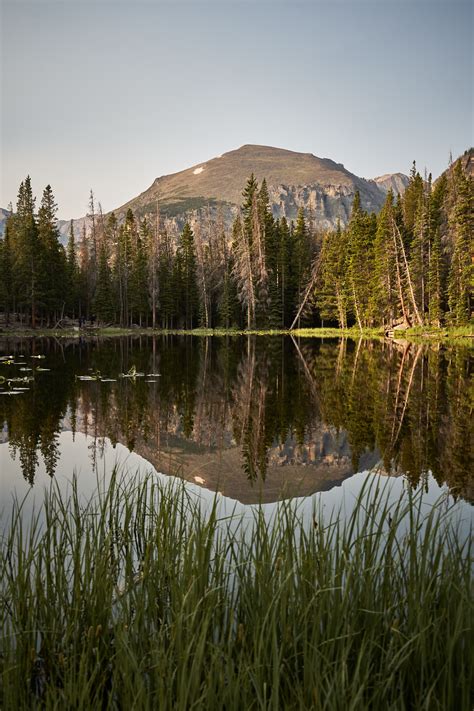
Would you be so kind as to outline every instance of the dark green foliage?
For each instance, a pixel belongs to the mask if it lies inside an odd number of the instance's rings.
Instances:
[[[142,326],[149,310],[147,283],[148,285],[148,264],[145,245],[148,243],[150,229],[146,220],[141,223],[139,232],[136,236],[136,242],[132,253],[130,283],[130,305],[131,313],[138,325]]]
[[[199,311],[197,278],[196,273],[196,257],[194,241],[194,234],[187,222],[180,237],[176,255],[174,270],[175,308],[177,317],[182,320],[182,327],[188,329],[193,328],[196,324]]]
[[[321,319],[326,322],[336,322],[340,328],[346,328],[348,321],[348,306],[349,302],[347,253],[345,247],[346,236],[341,229],[339,221],[336,231],[325,235],[322,246],[322,265],[318,290],[316,296]]]
[[[7,232],[0,246],[0,308],[6,318],[27,319],[31,325],[56,323],[63,316],[89,318],[95,314],[102,321],[168,328],[216,327],[258,329],[289,328],[297,316],[297,325],[337,324],[342,328],[357,325],[360,329],[401,324],[412,326],[468,325],[472,317],[473,265],[473,180],[464,174],[461,159],[433,185],[419,175],[414,164],[405,194],[395,199],[390,191],[378,217],[363,211],[359,194],[355,194],[349,224],[321,234],[313,232],[301,207],[295,224],[273,218],[266,180],[259,185],[252,174],[244,187],[242,205],[229,233],[215,201],[197,200],[195,216],[195,235],[188,222],[180,235],[174,234],[161,215],[161,206],[156,206],[156,224],[141,220],[129,208],[122,222],[112,213],[105,224],[100,208],[97,215],[91,193],[89,220],[76,246],[72,224],[66,252],[60,244],[56,220],[56,206],[50,186],[45,189],[37,216],[29,176],[20,186],[16,212],[9,218]]]
[[[403,216],[405,229],[409,240],[411,237],[415,227],[417,211],[424,192],[424,183],[422,177],[416,169],[416,164],[414,160],[410,175],[410,181],[405,191],[403,198]]]
[[[370,307],[371,297],[374,280],[374,245],[377,223],[374,215],[370,215],[361,209],[359,193],[356,193],[351,218],[348,227],[348,253],[349,301],[351,309],[359,328],[373,326],[373,321]]]
[[[172,202],[163,201],[160,205],[160,211],[163,216],[171,218],[182,216],[183,212],[202,210],[210,205],[214,207],[225,204],[219,202],[212,198],[194,197],[188,197]],[[136,217],[141,219],[155,213],[156,207],[156,203],[146,203],[135,210]]]
[[[38,312],[38,303],[41,297],[39,275],[42,261],[41,246],[38,236],[38,230],[34,212],[35,208],[35,200],[33,196],[30,177],[28,176],[21,184],[19,189],[16,213],[10,219],[11,235],[14,258],[15,293],[17,297],[18,306],[30,314],[30,322],[32,327],[36,327]]]
[[[55,202],[51,187],[47,185],[44,191],[38,214],[38,238],[39,256],[36,261],[39,267],[38,273],[39,293],[39,305],[49,323],[51,316],[57,317],[64,309],[66,305],[66,295],[64,289],[64,285],[67,273],[66,256],[63,248],[59,241],[59,233],[56,218],[57,206]]]
[[[112,275],[108,260],[108,253],[105,241],[102,241],[99,247],[98,254],[98,262],[97,283],[94,300],[94,313],[98,321],[102,323],[109,323],[114,321],[114,303],[112,281]]]
[[[77,259],[73,220],[71,219],[69,235],[66,252],[66,279],[67,289],[66,293],[67,305],[67,312],[74,318],[78,311],[79,289],[79,273]]]
[[[290,245],[289,252],[290,258],[289,265],[290,297],[292,317],[295,316],[300,304],[310,276],[311,268],[311,250],[309,230],[308,230],[305,219],[304,208],[299,208],[295,227],[290,232]]]
[[[6,325],[9,325],[10,314],[14,305],[13,263],[13,259],[10,236],[10,228],[7,223],[4,238],[0,243],[0,309],[4,311]]]
[[[454,173],[456,200],[450,216],[454,237],[454,249],[450,268],[448,286],[448,299],[451,321],[456,324],[461,325],[467,324],[471,316],[473,298],[474,280],[474,206],[473,181],[463,173],[461,163],[458,161]]]

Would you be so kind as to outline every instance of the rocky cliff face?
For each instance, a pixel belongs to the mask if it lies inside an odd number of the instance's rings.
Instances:
[[[309,185],[284,185],[270,186],[269,193],[272,205],[272,209],[274,217],[286,217],[289,221],[295,219],[299,208],[304,208],[307,219],[312,222],[314,227],[321,229],[331,229],[336,227],[338,220],[344,225],[348,222],[355,193],[355,189],[348,185],[327,185],[311,184]],[[374,190],[373,186],[367,180],[365,185],[358,185],[356,189],[361,193],[362,203],[365,209],[371,212],[378,212],[382,206],[383,199],[378,190]]]
[[[10,214],[11,214],[10,211],[3,208],[0,208],[0,238],[3,237],[5,229],[6,222]]]
[[[409,183],[409,177],[401,173],[395,173],[393,174],[387,174],[374,178],[373,181],[386,194],[391,189],[396,194],[402,194]]]

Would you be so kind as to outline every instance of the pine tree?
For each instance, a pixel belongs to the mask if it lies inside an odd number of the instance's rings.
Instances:
[[[115,316],[111,270],[108,261],[108,254],[105,240],[102,240],[99,247],[96,288],[93,302],[94,314],[99,322],[106,323],[113,322]]]
[[[241,218],[237,217],[233,224],[232,237],[232,249],[234,257],[233,270],[232,275],[237,286],[237,292],[239,300],[246,311],[246,319],[247,329],[255,328],[256,302],[254,275],[252,261],[252,246],[249,238],[249,234],[245,228]]]
[[[38,214],[38,238],[40,246],[40,257],[38,261],[38,281],[40,285],[41,305],[50,324],[52,316],[56,321],[60,311],[64,310],[65,304],[64,282],[66,275],[66,259],[64,250],[59,240],[59,233],[56,216],[57,208],[51,186],[47,185],[43,192],[42,199]]]
[[[176,256],[176,275],[178,291],[178,302],[179,314],[184,323],[184,328],[189,329],[193,328],[199,311],[198,292],[196,269],[196,258],[194,240],[194,235],[189,224],[190,223],[186,223],[181,234]]]
[[[396,287],[401,316],[406,326],[412,325],[414,321],[418,325],[422,325],[422,319],[417,305],[411,271],[409,263],[407,241],[407,232],[404,221],[404,202],[399,194],[391,222],[391,232],[396,280]]]
[[[410,174],[410,181],[403,196],[403,214],[404,222],[408,243],[409,244],[412,238],[418,209],[424,190],[423,180],[416,168],[416,163],[414,160]]]
[[[237,306],[239,302],[237,295],[237,291],[235,281],[233,276],[234,268],[233,256],[232,251],[229,247],[223,225],[222,223],[219,228],[220,233],[219,238],[219,247],[221,268],[220,275],[221,288],[218,294],[218,316],[220,325],[227,329],[231,328],[238,320]]]
[[[412,238],[410,246],[410,268],[416,302],[423,320],[429,309],[429,303],[428,274],[430,269],[431,249],[433,237],[432,232],[432,201],[431,174],[420,194],[412,232]]]
[[[78,291],[78,314],[80,319],[85,319],[90,315],[91,297],[89,285],[89,267],[90,263],[89,254],[89,247],[87,235],[86,225],[83,224],[81,239],[79,247]]]
[[[271,235],[271,239],[267,239],[267,245],[266,249],[269,274],[269,301],[268,324],[269,328],[282,328],[284,325],[283,300],[283,291],[282,282],[286,278],[285,269],[287,268],[288,258],[287,251],[282,249],[282,245],[280,225],[279,221],[274,221],[272,216]]]
[[[173,319],[175,315],[175,265],[175,258],[173,251],[171,240],[168,230],[164,229],[160,234],[159,263],[158,279],[160,292],[159,298],[161,322],[163,328],[168,328],[173,327]]]
[[[374,245],[376,229],[376,220],[362,209],[360,201],[360,196],[357,191],[353,204],[351,217],[348,227],[348,262],[349,290],[352,307],[359,329],[372,325],[370,304],[371,300],[371,294],[374,278]]]
[[[131,209],[129,208],[126,215],[124,224],[120,226],[118,233],[117,253],[115,267],[115,277],[118,288],[120,313],[120,325],[125,326],[130,326],[130,306],[129,299],[130,279],[132,267],[132,252],[133,246],[136,242],[137,233],[135,217]]]
[[[14,252],[14,270],[15,290],[18,295],[19,306],[29,310],[31,326],[35,328],[37,323],[38,307],[41,300],[39,277],[39,271],[41,260],[41,245],[38,238],[38,229],[34,214],[35,202],[32,191],[30,175],[21,184],[19,189],[16,213],[12,225],[12,244]]]
[[[391,236],[394,204],[393,190],[389,190],[383,207],[377,221],[377,229],[374,242],[374,276],[370,306],[371,320],[375,323],[381,323],[385,326],[393,324],[397,310],[397,295],[395,275],[396,268],[395,263],[396,256]]]
[[[67,283],[66,298],[67,310],[69,314],[74,318],[78,312],[78,277],[79,279],[74,229],[73,219],[71,220],[68,241],[66,251],[66,285]]]
[[[347,284],[347,259],[346,238],[345,234],[341,229],[340,221],[338,220],[336,231],[327,233],[323,238],[321,260],[321,267],[316,296],[317,303],[321,319],[331,321],[337,321],[340,328],[347,328],[347,305],[348,301]]]
[[[270,200],[266,181],[264,177],[256,199],[258,218],[256,222],[256,254],[259,271],[257,276],[259,305],[258,316],[263,327],[279,327],[281,319],[281,310],[278,305],[279,295],[277,280],[277,264],[278,252],[275,240],[275,226],[270,204]]]
[[[311,250],[309,233],[305,221],[304,210],[301,206],[298,211],[296,225],[291,235],[291,247],[290,278],[292,282],[293,296],[293,317],[301,303],[311,272]]]
[[[431,324],[439,327],[443,321],[444,313],[447,309],[446,296],[446,288],[448,272],[447,265],[442,243],[442,230],[446,230],[445,209],[445,202],[447,194],[447,178],[445,174],[439,178],[434,187],[431,199],[431,219],[430,230],[431,240],[428,279],[429,319]]]
[[[193,227],[194,238],[196,258],[196,265],[197,281],[199,296],[200,312],[199,317],[200,323],[205,328],[209,328],[211,324],[212,314],[211,290],[209,280],[211,273],[211,269],[209,261],[209,247],[204,244],[200,224],[197,220]]]
[[[253,319],[255,323],[262,324],[266,320],[269,303],[269,292],[265,237],[266,216],[268,199],[268,193],[265,185],[263,193],[260,194],[258,184],[253,173],[252,173],[243,192],[242,214],[243,218],[242,229],[242,239],[239,247],[243,260],[248,262],[247,266],[243,263],[244,269],[243,274],[247,271],[247,284],[244,289],[253,291],[254,309]]]
[[[258,319],[260,323],[265,320],[269,304],[268,281],[268,274],[266,260],[264,223],[262,225],[263,213],[266,209],[265,200],[265,190],[259,205],[259,191],[257,182],[252,172],[243,192],[242,219],[236,218],[233,228],[234,275],[237,286],[239,299],[247,312],[247,328],[255,327]]]
[[[464,325],[468,323],[471,317],[473,293],[473,266],[474,250],[473,235],[474,219],[473,180],[465,175],[459,160],[454,169],[454,175],[457,194],[451,217],[451,223],[453,227],[455,236],[454,250],[449,274],[448,289],[448,299],[451,321],[457,325]]]
[[[89,255],[90,259],[90,278],[92,293],[95,289],[97,275],[98,261],[98,245],[97,234],[96,217],[94,195],[92,188],[90,191],[89,204],[89,211],[87,216],[89,219],[91,228],[90,233],[91,238],[90,243]]]
[[[440,230],[438,226],[432,236],[430,261],[428,275],[428,285],[429,293],[428,310],[430,324],[440,328],[443,315],[442,308],[443,289],[442,280],[442,259]]]
[[[160,289],[159,274],[160,252],[160,233],[161,223],[159,207],[157,202],[154,228],[150,228],[145,239],[145,246],[148,256],[148,291],[151,309],[152,327],[154,330],[157,326],[157,318]]]
[[[148,313],[148,295],[147,284],[148,266],[146,253],[144,244],[148,241],[149,235],[149,227],[145,218],[140,225],[140,232],[137,234],[135,248],[132,254],[131,264],[130,285],[130,308],[133,315],[138,316],[138,322],[141,327]]]
[[[14,296],[13,287],[13,263],[11,247],[10,232],[10,228],[9,223],[11,218],[9,218],[5,227],[5,233],[2,241],[0,239],[0,309],[5,313],[5,326],[9,325],[11,311],[13,307],[13,300]]]
[[[281,304],[281,324],[284,328],[290,325],[294,311],[294,292],[291,277],[291,239],[290,230],[286,218],[282,217],[278,224],[276,233],[278,237],[278,286],[280,295],[279,300]]]

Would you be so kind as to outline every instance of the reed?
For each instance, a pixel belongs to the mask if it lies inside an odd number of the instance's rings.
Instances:
[[[472,678],[470,542],[463,543],[441,504],[425,514],[416,494],[390,505],[382,492],[362,491],[351,516],[334,516],[327,522],[317,509],[311,521],[303,521],[292,503],[281,503],[270,520],[258,506],[252,521],[219,518],[218,500],[207,512],[181,485],[164,486],[152,478],[128,480],[115,472],[109,485],[87,502],[81,500],[76,481],[66,496],[54,484],[34,518],[25,522],[19,501],[5,526],[0,555],[1,695],[3,709],[397,709],[468,709]]]

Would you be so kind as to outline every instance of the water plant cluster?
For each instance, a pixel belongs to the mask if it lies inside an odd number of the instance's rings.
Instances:
[[[303,521],[292,503],[281,503],[269,519],[262,507],[254,507],[251,520],[219,515],[218,499],[207,509],[182,486],[161,484],[155,479],[123,479],[115,472],[108,487],[99,488],[96,497],[82,501],[75,481],[66,495],[53,485],[33,521],[25,522],[18,503],[10,521],[4,520],[0,557],[0,676],[2,708],[153,709],[466,709],[470,707],[469,689],[472,685],[472,648],[468,632],[472,620],[470,546],[449,517],[444,501],[426,513],[421,504],[421,494],[409,494],[393,503],[381,490],[363,490],[351,515],[324,517],[316,507],[311,519]]]
[[[30,390],[31,383],[34,383],[36,373],[49,372],[50,368],[45,368],[40,366],[30,367],[28,361],[23,361],[24,355],[21,360],[15,360],[15,356],[11,355],[2,355],[0,358],[0,396],[9,396],[20,395]],[[19,373],[29,373],[26,375],[20,375],[12,373],[7,373],[6,368],[12,366],[17,369]],[[42,360],[46,356],[40,355],[31,355],[30,357],[35,359]]]

